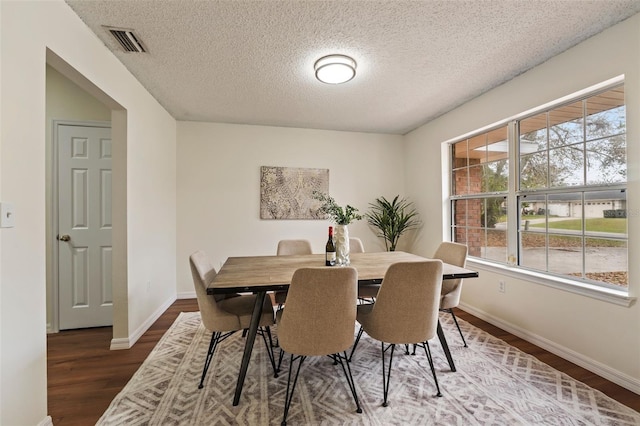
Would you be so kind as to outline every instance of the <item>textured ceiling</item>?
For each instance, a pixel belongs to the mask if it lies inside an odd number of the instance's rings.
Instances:
[[[66,0],[69,5],[145,87],[177,120],[236,123],[398,134],[404,134],[475,97],[507,81],[597,33],[640,11],[640,0],[511,0],[335,1],[289,0],[281,1],[107,0]],[[357,60],[357,76],[344,85],[329,85],[318,82],[314,77],[313,64],[318,58],[331,53],[347,54]],[[133,29],[148,49],[148,53],[125,53],[103,26]]]

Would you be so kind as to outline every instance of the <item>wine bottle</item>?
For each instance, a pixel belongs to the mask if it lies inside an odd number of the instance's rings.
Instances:
[[[336,250],[335,245],[333,241],[333,227],[329,225],[329,234],[328,239],[326,244],[325,257],[325,262],[326,266],[334,266],[336,263]]]

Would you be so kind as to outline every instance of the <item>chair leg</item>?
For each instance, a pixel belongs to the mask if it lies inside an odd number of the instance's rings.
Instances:
[[[356,338],[353,345],[352,349],[348,358],[347,361],[350,362],[352,358],[358,343],[363,333],[363,330],[362,325],[359,330]]]
[[[464,344],[464,347],[468,347],[465,339],[462,332],[457,320],[457,319],[453,311],[453,309],[448,309],[448,312],[451,314],[456,325],[460,335]]]
[[[437,379],[432,357],[430,349],[428,342],[425,342],[420,345],[424,348],[427,357],[437,390],[437,394],[436,396],[440,397],[442,396]]]
[[[356,390],[354,381],[347,356],[346,351],[344,351],[343,354],[335,354],[333,359],[340,363],[346,378],[357,408],[356,413],[362,413],[362,409],[360,405]]]
[[[382,363],[383,389],[383,402],[382,407],[388,407],[388,394],[390,379],[390,375],[392,367],[392,363],[393,355],[395,348],[395,344],[390,344],[385,350],[384,343],[385,342],[381,342]],[[389,360],[389,365],[387,371],[385,371],[385,352],[390,349],[391,349]]]
[[[213,332],[206,358],[205,359],[205,363],[202,374],[200,383],[198,387],[199,389],[203,389],[203,384],[209,367],[213,357],[215,350],[220,343],[230,336],[234,334],[237,330],[224,333],[220,332]]]
[[[211,338],[210,343],[205,360],[200,382],[197,389],[203,389],[203,384],[215,350],[219,341],[220,336],[222,332],[213,332]]]
[[[288,379],[285,400],[284,414],[283,419],[281,423],[282,426],[286,426],[286,421],[293,396],[293,393],[295,389],[299,375],[302,364],[306,358],[306,356],[298,356],[294,357],[291,353],[289,372],[288,373]],[[293,385],[291,385],[291,379],[292,371],[294,368],[294,360],[299,360],[294,380]]]
[[[284,352],[281,347],[280,350],[278,360],[277,368],[278,374],[281,370],[281,364],[283,359],[284,353]]]
[[[281,310],[285,307],[284,306],[281,302],[276,309],[276,314]],[[272,346],[275,347],[279,347],[279,341],[278,337],[276,337],[275,342]]]
[[[273,345],[270,327],[266,326],[263,330],[262,326],[259,330],[260,335],[261,334],[266,347],[268,356],[274,372],[274,377],[277,378],[278,376],[278,369],[275,363],[275,357],[273,351]],[[268,337],[268,343],[267,340],[267,335]]]

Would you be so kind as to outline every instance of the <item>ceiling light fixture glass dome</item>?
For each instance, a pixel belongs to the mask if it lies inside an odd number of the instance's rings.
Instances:
[[[335,54],[322,57],[315,62],[314,66],[316,78],[323,83],[332,84],[339,84],[347,82],[354,78],[356,71],[356,61],[350,57],[343,55]]]

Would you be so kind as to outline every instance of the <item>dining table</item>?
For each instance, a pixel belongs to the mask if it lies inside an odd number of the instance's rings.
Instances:
[[[280,290],[287,290],[295,271],[300,268],[311,267],[325,267],[325,254],[311,254],[313,255],[269,256],[255,256],[229,257],[225,262],[216,276],[207,287],[207,294],[211,295],[250,292],[256,294],[256,299],[249,328],[248,327],[244,351],[235,391],[233,405],[238,405],[252,352],[264,300],[268,292]],[[381,283],[389,266],[398,262],[408,262],[428,260],[428,258],[401,251],[384,252],[351,253],[350,258],[350,266],[357,270],[359,284]],[[470,278],[478,277],[478,272],[443,262],[443,280]],[[456,371],[455,365],[439,321],[437,322],[437,333],[451,370]]]

